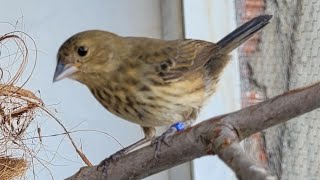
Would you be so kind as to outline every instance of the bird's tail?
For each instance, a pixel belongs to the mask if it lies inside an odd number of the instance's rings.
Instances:
[[[226,54],[230,52],[234,49],[236,48],[246,41],[251,37],[258,31],[268,24],[270,19],[272,18],[272,15],[263,15],[256,17],[247,22],[236,29],[229,34],[218,42],[217,44],[220,50],[219,54]]]

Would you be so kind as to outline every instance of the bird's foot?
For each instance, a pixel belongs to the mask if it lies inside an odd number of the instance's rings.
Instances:
[[[112,162],[117,161],[118,158],[125,154],[126,154],[127,151],[126,148],[124,148],[120,150],[113,154],[109,157],[105,159],[97,166],[98,170],[102,170],[103,171],[103,175],[106,176],[107,176],[107,173],[108,167]]]
[[[160,153],[160,146],[162,142],[168,146],[170,146],[170,142],[172,137],[176,132],[183,131],[185,128],[185,124],[183,122],[179,122],[172,125],[172,126],[161,135],[153,139],[151,143],[153,145],[155,145],[155,158],[158,158]]]

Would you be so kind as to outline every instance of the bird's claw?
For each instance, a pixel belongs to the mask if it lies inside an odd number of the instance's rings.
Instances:
[[[167,130],[161,135],[153,139],[151,143],[153,145],[155,145],[155,158],[158,158],[160,153],[160,148],[162,141],[165,145],[170,146],[170,142],[173,134],[174,135],[177,131],[178,130],[174,127],[171,127]]]

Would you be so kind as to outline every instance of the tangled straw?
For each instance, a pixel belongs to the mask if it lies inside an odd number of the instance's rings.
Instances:
[[[0,37],[1,62],[0,73],[0,179],[9,180],[24,175],[27,169],[29,164],[24,155],[27,149],[22,140],[24,137],[27,129],[34,118],[35,118],[37,105],[41,105],[43,104],[42,100],[29,91],[22,88],[23,86],[31,76],[34,66],[29,76],[22,85],[16,86],[26,68],[29,56],[26,41],[22,35],[26,35],[25,33],[18,31],[14,31],[1,36]],[[10,54],[13,47],[17,49],[14,54]],[[7,50],[7,54],[2,51],[5,47]],[[6,68],[4,60],[8,60]],[[16,69],[8,69],[12,67]],[[15,74],[11,73],[15,71]]]
[[[0,178],[3,180],[8,180],[12,179],[16,177],[20,177],[24,175],[25,171],[26,171],[28,166],[28,162],[26,160],[17,158],[7,157],[0,157]]]
[[[25,139],[31,139],[26,137],[28,128],[35,118],[37,109],[45,112],[54,119],[62,127],[77,153],[88,166],[93,165],[76,145],[66,128],[62,124],[44,105],[43,101],[32,92],[22,88],[31,77],[35,68],[37,56],[37,48],[35,43],[29,35],[21,31],[13,31],[0,36],[0,109],[0,180],[11,180],[24,175],[34,158],[36,158],[36,150],[29,148],[25,143]],[[29,58],[29,51],[25,37],[32,41],[35,51],[35,60],[30,73],[24,81],[22,80],[22,76],[25,72]],[[37,130],[40,142],[41,143],[40,127]],[[21,86],[16,84],[22,82]],[[38,160],[44,167],[45,165]],[[9,23],[12,27],[16,27]],[[14,53],[10,53],[15,49]]]

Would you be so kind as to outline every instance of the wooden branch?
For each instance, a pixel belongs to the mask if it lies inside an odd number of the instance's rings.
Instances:
[[[250,160],[240,148],[239,142],[252,134],[281,123],[320,107],[320,82],[311,86],[295,90],[290,91],[261,103],[241,110],[236,112],[213,118],[203,122],[180,133],[175,134],[172,139],[171,146],[162,145],[158,160],[154,158],[154,147],[147,146],[121,157],[116,161],[111,163],[108,167],[97,168],[97,166],[81,168],[77,173],[68,179],[71,180],[97,179],[119,180],[136,179],[141,179],[156,173],[202,156],[218,154],[220,158],[226,162],[236,173],[240,179],[264,179],[274,179],[264,169]]]

